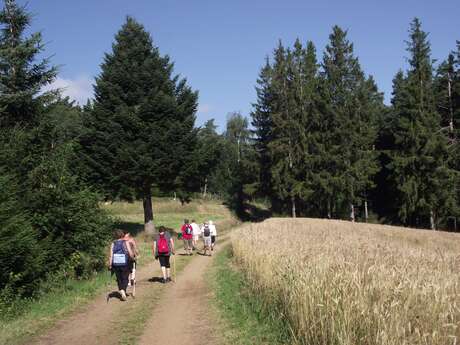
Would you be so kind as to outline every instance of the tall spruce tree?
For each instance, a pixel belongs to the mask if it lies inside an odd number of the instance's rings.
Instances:
[[[268,56],[264,65],[260,72],[257,81],[256,91],[257,97],[257,102],[253,104],[254,109],[251,113],[252,120],[251,124],[253,127],[254,143],[260,170],[258,194],[263,197],[271,197],[272,193],[271,172],[270,174],[271,164],[270,151],[268,146],[272,139],[272,131],[273,123],[272,119],[273,105],[272,75],[273,71]]]
[[[125,23],[117,34],[111,52],[106,54],[101,66],[102,72],[96,80],[94,106],[86,120],[88,131],[82,140],[82,144],[87,153],[87,161],[92,173],[88,178],[93,185],[99,186],[108,199],[120,198],[130,200],[138,197],[143,199],[145,224],[148,231],[153,231],[152,186],[171,192],[175,190],[184,192],[189,186],[187,177],[194,168],[190,166],[192,155],[196,142],[196,131],[193,129],[198,95],[183,81],[172,75],[173,66],[168,56],[161,56],[157,47],[153,45],[152,39],[141,24],[129,16]]]
[[[376,137],[377,113],[383,109],[383,97],[378,91],[372,77],[366,78],[361,68],[358,60],[353,54],[353,44],[347,40],[347,32],[335,25],[329,38],[330,42],[326,47],[323,59],[322,86],[323,109],[322,140],[325,153],[323,161],[322,184],[325,188],[323,193],[327,200],[328,215],[334,213],[341,218],[349,213],[351,219],[355,219],[355,205],[363,204],[366,213],[367,208],[366,197],[367,191],[373,187],[373,177],[378,170],[376,154],[373,148]]]
[[[416,18],[411,22],[407,44],[407,50],[410,54],[409,61],[410,66],[407,75],[398,74],[394,84],[392,117],[394,121],[391,129],[394,139],[394,146],[390,156],[391,181],[397,188],[397,196],[396,203],[399,210],[398,214],[402,223],[406,225],[435,228],[442,218],[451,213],[455,203],[454,187],[455,179],[455,173],[448,165],[449,159],[446,136],[441,132],[442,124],[441,119],[436,106],[433,79],[433,68],[430,53],[431,49],[427,33],[422,30],[420,20]]]
[[[49,59],[46,58],[36,62],[37,57],[44,49],[41,33],[34,33],[29,37],[25,37],[25,33],[31,22],[31,16],[24,7],[19,6],[14,0],[6,0],[3,8],[0,12],[0,23],[1,27],[0,38],[0,127],[25,126],[36,124],[42,105],[52,96],[53,92],[39,94],[42,88],[53,81],[57,73],[57,68],[50,66]]]

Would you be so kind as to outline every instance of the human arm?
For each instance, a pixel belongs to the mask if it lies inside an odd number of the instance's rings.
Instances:
[[[132,247],[129,242],[125,241],[124,243],[129,255],[130,259],[134,259],[135,256]]]
[[[108,261],[108,265],[107,265],[109,270],[111,270],[112,266],[113,256],[113,242],[110,247],[110,250],[108,258],[109,258]]]
[[[175,251],[173,238],[171,236],[170,241],[171,252],[174,256],[175,255]]]
[[[153,248],[152,246],[153,252],[153,257],[156,259],[159,257],[156,255],[157,251],[157,243],[155,240],[153,243]]]

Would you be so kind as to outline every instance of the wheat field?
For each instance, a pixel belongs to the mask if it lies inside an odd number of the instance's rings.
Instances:
[[[245,226],[231,233],[235,265],[242,271],[252,293],[262,299],[267,313],[274,318],[283,318],[292,335],[292,343],[313,345],[326,344],[342,345],[373,344],[397,345],[408,344],[460,344],[460,235],[456,234],[332,220],[310,219],[271,219],[262,223]]]

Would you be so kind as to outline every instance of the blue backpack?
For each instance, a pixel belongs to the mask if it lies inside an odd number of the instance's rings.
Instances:
[[[115,267],[123,267],[128,265],[128,253],[125,245],[124,240],[118,240],[114,242],[113,249],[113,253],[112,266]]]

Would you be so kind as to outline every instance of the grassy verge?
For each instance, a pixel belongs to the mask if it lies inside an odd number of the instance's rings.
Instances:
[[[82,307],[107,288],[108,284],[113,282],[108,273],[102,272],[87,280],[77,280],[69,279],[63,282],[52,291],[34,300],[20,302],[21,313],[17,317],[8,320],[0,319],[0,344],[16,345],[29,343],[30,339],[43,333],[59,320],[63,318]],[[160,199],[154,199],[155,215],[155,226],[163,225],[177,230],[184,218],[195,219],[200,222],[206,219],[211,219],[227,223],[231,221],[231,215],[224,206],[214,201],[204,201],[198,200],[186,205],[182,206],[176,201]],[[119,220],[123,228],[128,229],[134,234],[139,233],[142,229],[143,216],[142,203],[138,202],[132,203],[123,203],[119,202],[102,206]],[[142,236],[137,236],[141,255],[139,262],[139,267],[152,260],[151,251],[151,242]],[[132,318],[142,318],[145,312],[139,311],[133,311]],[[177,242],[177,249],[181,247],[181,242]],[[181,264],[178,259],[178,271]],[[143,326],[143,321],[137,323]]]
[[[240,345],[271,345],[286,344],[286,340],[289,339],[289,335],[280,318],[277,319],[269,318],[262,301],[252,294],[248,288],[242,273],[235,268],[232,263],[232,252],[231,245],[227,245],[215,258],[209,277],[210,283],[214,292],[214,304],[220,320],[219,331],[223,336],[225,344]]]

